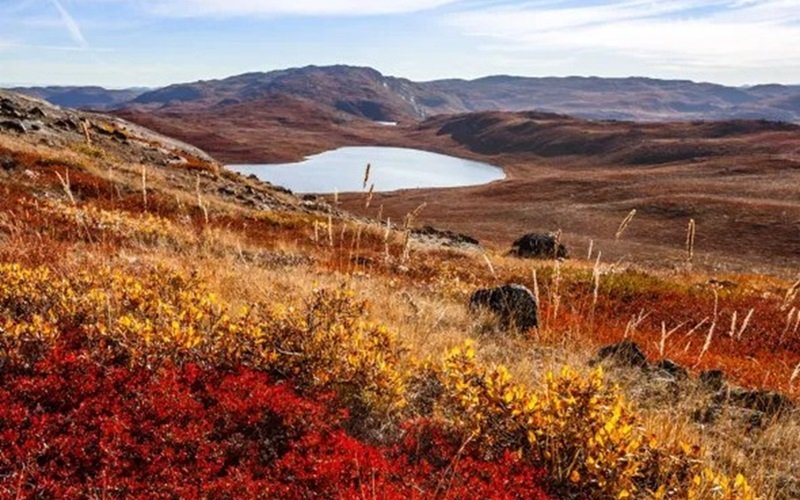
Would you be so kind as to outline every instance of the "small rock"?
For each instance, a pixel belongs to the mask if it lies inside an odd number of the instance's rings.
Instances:
[[[618,364],[626,366],[644,368],[648,367],[648,362],[644,353],[636,343],[628,339],[617,343],[605,346],[599,349],[595,358],[594,363],[608,359]]]
[[[565,246],[559,242],[556,234],[543,234],[531,233],[523,236],[516,240],[512,245],[511,254],[523,258],[557,259],[568,257],[568,252]]]
[[[0,128],[21,134],[27,134],[27,129],[24,124],[20,121],[16,120],[5,120],[0,122]]]
[[[725,398],[729,404],[731,404],[760,412],[769,417],[776,415],[784,411],[789,411],[794,408],[794,404],[789,398],[782,394],[773,391],[761,390],[750,390],[738,388],[733,388],[720,396]]]
[[[0,156],[0,168],[7,171],[12,170],[16,168],[18,164],[16,160],[12,157],[3,155],[4,156]]]
[[[702,371],[699,376],[699,380],[702,386],[713,391],[720,391],[726,384],[726,378],[724,372],[718,369]]]
[[[216,190],[221,194],[231,196],[235,196],[237,193],[235,189],[231,186],[225,185],[226,186],[221,186]]]
[[[676,379],[683,380],[688,378],[689,374],[687,369],[679,364],[669,359],[662,359],[654,366],[655,370],[662,372]]]
[[[471,296],[469,306],[471,310],[487,309],[495,314],[499,319],[503,329],[515,329],[523,331],[538,327],[538,307],[535,297],[527,287],[517,284],[507,284],[496,288],[476,290]]]
[[[480,244],[478,240],[468,235],[451,231],[434,228],[433,226],[428,225],[418,229],[412,230],[412,234],[417,237],[426,238],[439,241],[446,246],[457,247],[466,247],[479,246]]]
[[[36,107],[32,108],[28,113],[29,116],[42,119],[46,118],[46,114],[45,113],[40,107],[36,106]]]

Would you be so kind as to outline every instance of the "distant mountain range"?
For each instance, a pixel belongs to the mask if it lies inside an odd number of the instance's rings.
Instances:
[[[644,78],[553,77],[541,78],[493,76],[472,80],[455,79],[420,82],[383,75],[372,68],[341,66],[313,66],[259,73],[249,73],[223,79],[171,85],[153,90],[138,89],[108,90],[98,87],[38,87],[13,89],[64,106],[99,109],[180,110],[217,109],[251,103],[287,99],[292,102],[301,101],[342,117],[359,117],[376,121],[417,121],[434,115],[471,112],[536,110],[593,119],[648,121],[719,120],[730,119],[763,119],[775,121],[800,122],[800,85],[764,85],[737,87],[687,81]]]
[[[9,90],[46,100],[53,104],[64,107],[103,110],[111,109],[122,106],[149,90],[145,88],[136,88],[115,90],[96,86],[49,86],[45,87],[14,87]]]

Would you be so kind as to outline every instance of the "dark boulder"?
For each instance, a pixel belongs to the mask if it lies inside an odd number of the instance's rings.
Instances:
[[[527,287],[517,284],[507,284],[499,287],[475,290],[470,299],[470,309],[474,311],[485,309],[490,311],[496,315],[504,329],[513,329],[524,331],[538,327],[538,307],[535,297]]]
[[[46,118],[46,114],[40,107],[36,106],[29,111],[28,114],[30,117],[42,119]]]
[[[785,411],[791,411],[794,407],[794,403],[786,396],[777,392],[764,390],[750,390],[738,388],[733,388],[726,392],[724,390],[719,397],[725,399],[729,404],[760,412],[769,417],[773,416]]]
[[[19,165],[16,159],[10,156],[0,155],[0,169],[8,171],[13,170]]]
[[[509,254],[524,258],[554,259],[563,258],[568,258],[568,252],[565,246],[558,241],[558,237],[554,234],[543,234],[531,233],[523,236],[518,239],[512,244],[512,248]]]
[[[716,369],[714,370],[709,370],[701,372],[699,379],[701,386],[712,391],[720,391],[726,384],[726,378],[724,372],[721,370]]]
[[[27,129],[24,124],[20,121],[16,120],[5,120],[0,122],[0,129],[2,129],[14,132],[21,134],[27,134]]]
[[[604,360],[608,360],[620,365],[633,367],[648,368],[648,362],[646,356],[639,346],[631,340],[626,339],[620,342],[602,347],[598,351],[594,361],[596,363]]]

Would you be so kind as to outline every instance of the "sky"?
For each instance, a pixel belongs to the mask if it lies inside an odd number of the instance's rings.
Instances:
[[[400,76],[422,81],[443,78],[473,78],[493,74],[536,76],[640,76],[715,82],[732,85],[764,83],[800,84],[800,0],[516,0],[0,0],[0,85],[99,85],[114,88],[161,85],[306,65],[346,64],[371,66],[388,75]]]

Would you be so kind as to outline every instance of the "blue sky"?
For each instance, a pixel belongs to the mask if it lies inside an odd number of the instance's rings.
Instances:
[[[490,74],[549,75],[645,76],[702,80],[738,85],[769,82],[800,83],[800,0],[604,0],[379,0],[0,0],[0,84],[97,84],[111,87],[152,86],[295,66],[341,63],[372,66],[387,74],[423,80],[451,77],[472,78]]]

